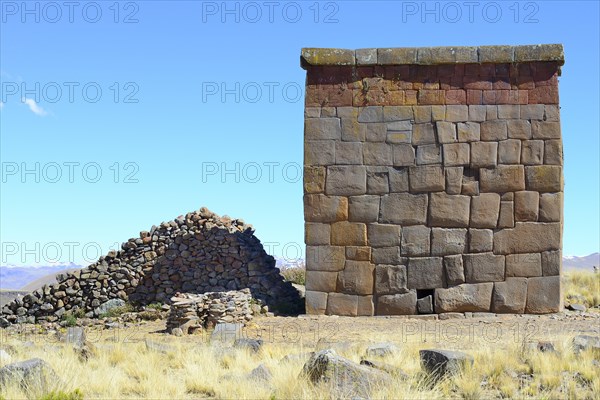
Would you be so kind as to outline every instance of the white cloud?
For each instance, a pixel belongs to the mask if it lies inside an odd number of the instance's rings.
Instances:
[[[32,99],[24,98],[23,97],[22,102],[29,106],[29,109],[35,114],[39,116],[45,116],[49,114]]]

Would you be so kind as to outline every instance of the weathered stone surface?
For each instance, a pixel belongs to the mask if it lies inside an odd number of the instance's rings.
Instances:
[[[494,291],[492,297],[492,311],[496,313],[502,313],[523,314],[525,311],[525,304],[527,301],[527,278],[506,278],[506,282],[498,282],[494,283]]]
[[[337,246],[362,246],[367,244],[367,232],[366,225],[363,223],[350,222],[346,221],[342,221],[331,224],[331,244]]]
[[[375,268],[375,293],[379,295],[388,294],[400,294],[408,292],[407,281],[407,270],[405,265],[377,265]]]
[[[389,166],[393,165],[392,150],[392,145],[387,143],[372,142],[370,143],[363,143],[363,149],[364,165],[370,165]]]
[[[393,164],[395,166],[410,166],[415,165],[415,151],[413,146],[409,144],[397,144],[392,146]]]
[[[495,255],[491,253],[482,253],[478,254],[464,254],[463,259],[466,282],[471,283],[496,282],[503,281],[505,277],[505,257],[500,255]]]
[[[559,276],[548,276],[546,277],[541,277],[529,278],[527,281],[527,300],[525,312],[535,314],[542,314],[555,312],[559,312],[562,307],[562,296]]]
[[[457,129],[456,124],[446,121],[436,121],[436,127],[438,142],[442,144],[447,143],[452,143],[457,142]]]
[[[401,229],[400,225],[384,224],[368,224],[368,245],[374,247],[385,247],[396,246],[400,245],[401,237],[400,239]]]
[[[373,65],[377,64],[377,48],[369,48],[367,49],[359,49],[355,50],[355,57],[357,65]]]
[[[240,338],[235,340],[233,347],[247,351],[253,353],[258,353],[261,349],[263,344],[263,340],[258,339],[246,338]]]
[[[384,106],[384,121],[388,122],[395,121],[409,121],[414,119],[413,106]],[[414,121],[417,122],[424,122],[422,121]],[[426,122],[430,120],[424,121]],[[542,112],[543,114],[543,107]]]
[[[576,354],[581,352],[590,350],[597,354],[600,353],[600,337],[596,336],[586,335],[578,335],[573,338],[573,349]]]
[[[425,224],[427,216],[427,210],[428,198],[426,194],[393,193],[393,194],[382,196],[381,203],[380,216],[379,221],[383,223],[390,223],[406,225],[410,225]]]
[[[374,269],[375,266],[368,261],[359,261],[347,260],[345,264],[344,270],[338,273],[337,286],[337,292],[352,294],[369,295],[373,293]]]
[[[366,296],[358,296],[358,300],[357,313],[358,316],[373,316],[375,312],[374,311],[374,304],[373,297],[372,295],[368,295]]]
[[[496,166],[498,154],[498,142],[472,142],[470,145],[470,164],[472,168],[492,167]]]
[[[392,343],[386,343],[377,343],[369,346],[365,351],[365,355],[368,357],[384,357],[393,355],[399,353],[400,350],[399,347]]]
[[[532,121],[532,137],[535,139],[561,139],[561,130],[559,122],[539,121]]]
[[[424,123],[432,121],[432,106],[426,105],[423,105],[419,106],[412,106],[413,110],[415,123]],[[445,110],[444,113],[445,115]]]
[[[409,191],[409,168],[405,167],[395,167],[388,170],[389,180],[389,193],[405,193]]]
[[[531,253],[552,250],[558,250],[560,247],[561,227],[559,223],[544,223],[522,222],[517,222],[514,229],[504,229],[494,233],[494,253],[499,254],[524,253]]]
[[[367,194],[385,194],[389,193],[390,188],[389,181],[389,176],[387,171],[372,171],[367,168]]]
[[[415,146],[427,144],[435,144],[436,138],[433,124],[429,123],[423,123],[421,124],[416,124],[413,126],[412,137],[412,145]]]
[[[307,222],[305,225],[305,245],[329,245],[331,232],[329,224],[314,223]]]
[[[521,146],[521,140],[515,139],[509,139],[498,142],[498,164],[520,164]]]
[[[341,293],[329,293],[326,314],[330,315],[351,316],[356,316],[358,311],[358,296],[354,295],[347,294]]]
[[[335,164],[335,140],[316,141],[306,140],[304,150],[304,164],[314,166],[323,165],[323,166]]]
[[[31,359],[6,365],[0,369],[0,385],[3,387],[13,384],[23,389],[30,396],[37,396],[48,391],[50,387],[57,382],[58,377],[56,373],[48,363],[41,359],[37,358]]]
[[[526,182],[526,186],[528,190],[543,192],[559,192],[563,190],[562,167],[553,165],[540,165],[538,166],[528,166],[525,168]]]
[[[468,120],[468,105],[447,105],[446,108],[446,113],[445,120],[452,122],[462,122]]]
[[[325,191],[326,195],[335,195],[348,196],[366,194],[366,168],[363,166],[329,166],[327,169],[327,173]]]
[[[563,148],[561,140],[545,140],[544,155],[544,164],[551,165],[563,165]]]
[[[449,195],[445,193],[431,193],[430,197],[429,214],[429,225],[439,227],[467,227],[469,223],[469,213],[470,199],[468,196],[458,195]]]
[[[335,144],[335,164],[340,165],[359,165],[363,164],[363,144],[359,142],[348,142],[337,141]]]
[[[443,262],[446,275],[446,281],[449,286],[459,285],[465,282],[464,270],[463,265],[462,254],[445,256]]]
[[[550,251],[542,252],[541,255],[542,272],[543,276],[553,276],[560,275],[562,268],[562,259],[560,250],[556,250],[554,251]]]
[[[526,120],[518,119],[514,119],[516,120],[511,120],[507,121],[507,125],[508,137],[512,139],[531,139],[532,135],[531,128],[531,124]]]
[[[344,247],[340,246],[310,246],[306,245],[306,265],[307,271],[323,271],[336,272],[341,270],[344,268],[345,258],[345,254]]]
[[[493,231],[490,229],[475,229],[471,228],[469,231],[469,251],[473,253],[490,252],[493,250]]]
[[[416,290],[411,290],[407,293],[379,296],[377,300],[377,307],[376,309],[377,315],[409,315],[416,314],[417,310],[416,307],[417,299]]]
[[[514,228],[514,203],[511,201],[501,201],[500,210],[498,221],[498,228]]]
[[[364,123],[377,122],[383,122],[383,107],[379,106],[366,106],[368,107],[363,107],[359,109],[358,122]]]
[[[460,166],[469,165],[470,159],[470,149],[469,144],[465,143],[453,143],[449,144],[443,144],[443,150],[444,166]]]
[[[453,312],[476,312],[489,311],[491,306],[492,290],[495,283],[468,284],[464,284],[444,289],[435,289],[435,299],[434,304],[436,313]]]
[[[332,292],[336,291],[338,272],[321,271],[317,271],[309,270],[306,273],[306,290],[310,291],[323,292]]]
[[[323,383],[330,386],[329,391],[336,397],[365,398],[369,398],[373,388],[381,387],[392,383],[391,376],[382,371],[357,364],[349,360],[337,355],[335,351],[331,349],[327,349],[314,353],[306,363],[303,368],[303,373],[314,384]]]
[[[420,166],[418,167],[412,167],[409,169],[410,179],[410,188],[411,192],[443,191],[445,187],[445,180],[443,168],[440,166]]]
[[[440,146],[433,144],[428,145],[421,145],[417,147],[416,156],[416,165],[441,164],[442,162],[442,151]]]
[[[444,168],[445,172],[446,184],[446,193],[452,195],[461,194],[463,174],[463,167],[447,167],[449,168]]]
[[[521,163],[525,165],[538,165],[543,164],[544,158],[544,140],[524,140],[522,143]]]
[[[376,222],[379,214],[379,210],[380,196],[366,195],[364,196],[355,196],[349,197],[349,216],[348,214],[349,221],[356,222]]]
[[[337,140],[341,139],[341,124],[339,118],[307,118],[305,121],[305,129],[304,131],[305,139],[312,140],[327,140],[325,139]]]
[[[348,201],[346,197],[329,196],[318,194],[308,194],[304,196],[305,220],[309,222],[329,222],[342,221],[348,219]]]
[[[364,124],[360,124],[357,120],[358,111],[357,110],[355,115],[350,118],[341,117],[341,140],[348,142],[364,142],[366,139],[367,126]]]
[[[210,340],[211,343],[218,343],[223,344],[228,343],[233,344],[235,340],[242,337],[243,323],[217,323],[211,335]],[[148,343],[145,344],[148,346]],[[152,344],[149,346],[152,347]]]
[[[436,379],[440,379],[444,377],[459,374],[467,365],[472,366],[474,361],[473,357],[465,353],[454,351],[433,349],[431,350],[427,349],[425,350],[420,350],[419,353],[422,367],[424,371]]]
[[[440,257],[410,257],[407,268],[408,288],[411,289],[431,289],[443,287],[445,286],[445,276],[443,268],[443,259]]]
[[[496,193],[482,193],[478,196],[472,197],[471,202],[470,226],[477,228],[496,228],[499,214],[500,202],[500,196]]]
[[[538,217],[539,207],[539,193],[532,191],[520,191],[515,193],[514,202],[515,221],[537,221]]]
[[[378,51],[378,65],[392,65],[411,64],[415,64],[417,59],[417,48],[379,48]]]
[[[527,253],[525,254],[510,254],[506,256],[506,277],[537,277],[542,276],[541,253]]]
[[[503,120],[493,120],[481,123],[480,128],[480,139],[483,141],[499,141],[504,140],[508,138],[507,122]]]
[[[305,295],[305,300],[306,310],[307,314],[312,315],[321,315],[325,314],[326,309],[327,305],[327,300],[328,294],[323,292],[312,291],[306,290]]]
[[[431,229],[424,225],[416,225],[414,226],[409,226],[402,228],[401,238],[401,254],[408,256],[427,256],[430,252],[430,235]]]
[[[424,297],[417,300],[417,310],[419,314],[429,314],[433,313],[433,299],[432,295],[429,295]]]
[[[521,118],[524,120],[544,120],[544,104],[530,104],[528,105],[521,105]]]
[[[467,249],[467,229],[457,229],[453,228],[449,229],[445,228],[432,228],[431,253],[434,256],[440,256],[465,253]]]
[[[350,260],[363,261],[371,261],[371,247],[367,246],[347,246],[345,250],[346,258]]]
[[[525,168],[521,165],[499,165],[495,168],[484,168],[480,169],[480,188],[482,192],[493,192],[500,193],[525,190]],[[530,168],[537,168],[535,167],[527,167]]]
[[[325,176],[326,168],[321,166],[304,166],[304,189],[305,193],[309,194],[316,193],[323,193],[325,188]]]
[[[353,50],[324,48],[303,48],[301,52],[301,58],[307,65],[355,65],[355,53]]]
[[[475,122],[466,122],[462,123],[457,123],[457,138],[459,142],[475,142],[480,140],[480,124]],[[474,111],[472,107],[478,107],[476,106],[469,106],[469,121],[484,121],[485,117],[485,108],[480,108],[478,112]],[[481,111],[481,110],[483,110],[483,115]]]

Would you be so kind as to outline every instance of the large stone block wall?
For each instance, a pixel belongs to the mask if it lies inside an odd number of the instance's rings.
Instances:
[[[302,49],[301,65],[307,71],[304,139],[304,200],[306,256],[306,309],[311,314],[382,315],[455,312],[537,313],[557,312],[561,307],[561,288],[560,284],[563,207],[563,162],[557,81],[564,59],[562,45],[532,46],[492,46],[447,48],[343,49]]]
[[[122,244],[121,250],[110,252],[86,268],[57,276],[57,284],[47,285],[4,306],[0,316],[12,323],[54,322],[60,319],[64,314],[82,311],[89,317],[100,316],[101,305],[115,298],[143,305],[155,302],[170,303],[173,296],[180,292],[190,293],[223,292],[234,290],[249,289],[251,296],[276,311],[287,313],[301,312],[301,301],[298,293],[289,282],[285,282],[275,265],[275,259],[266,253],[260,241],[254,234],[253,227],[242,220],[219,216],[205,208],[170,221],[161,223]]]

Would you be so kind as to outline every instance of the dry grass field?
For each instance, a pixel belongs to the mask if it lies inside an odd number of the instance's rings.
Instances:
[[[35,387],[4,386],[0,396],[4,399],[40,398],[45,399],[194,399],[205,398],[228,399],[325,399],[346,397],[332,392],[328,384],[313,384],[301,374],[307,353],[316,349],[333,348],[338,354],[359,363],[368,345],[380,342],[393,342],[400,351],[379,360],[399,371],[393,378],[393,384],[374,388],[371,398],[405,399],[463,398],[468,399],[511,398],[552,399],[600,399],[600,353],[589,350],[576,354],[572,347],[573,336],[580,334],[600,336],[600,309],[594,308],[584,313],[568,312],[546,316],[494,316],[478,315],[446,320],[398,317],[347,318],[343,317],[256,318],[244,331],[244,336],[264,339],[264,344],[258,353],[209,343],[210,333],[179,337],[163,334],[164,320],[108,330],[89,328],[88,340],[95,348],[95,354],[84,361],[70,346],[56,342],[54,333],[42,331],[19,335],[0,330],[0,349],[5,349],[13,362],[38,357],[49,363],[59,377],[44,392]],[[474,364],[456,375],[435,383],[423,372],[419,360],[419,349],[438,348],[464,351],[474,357]],[[564,293],[567,300],[593,306],[598,304],[600,276],[576,274],[567,276]],[[272,375],[266,379],[248,376],[260,364],[265,365]],[[542,352],[532,347],[540,341],[552,342],[556,351]],[[145,339],[168,345],[164,352],[148,350]],[[292,354],[306,355],[283,361],[284,356]],[[10,362],[0,358],[0,367]]]

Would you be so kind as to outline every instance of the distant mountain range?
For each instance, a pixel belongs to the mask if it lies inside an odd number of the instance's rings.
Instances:
[[[38,266],[21,266],[8,264],[0,266],[0,289],[5,290],[11,289],[16,290],[24,289],[27,290],[32,290],[38,287],[45,283],[50,283],[54,282],[54,276],[59,273],[64,271],[83,268],[83,266],[73,263],[57,263],[53,264]],[[576,256],[567,256],[563,257],[563,268],[566,270],[586,270],[591,271],[594,266],[600,266],[600,253],[597,252],[589,255],[580,257]],[[276,266],[280,269],[299,267],[304,267],[304,259],[287,259],[280,257],[275,257],[276,261]]]

